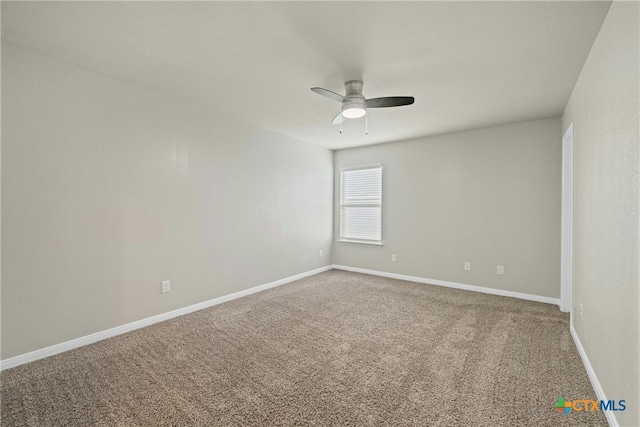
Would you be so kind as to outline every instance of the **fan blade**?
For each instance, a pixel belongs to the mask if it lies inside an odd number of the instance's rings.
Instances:
[[[366,108],[381,108],[402,106],[406,105],[410,105],[414,103],[415,99],[414,97],[408,97],[403,96],[399,97],[388,97],[369,99],[366,100]]]
[[[316,87],[312,87],[311,90],[316,93],[323,96],[341,103],[344,101],[344,97],[338,94],[328,90],[322,88]]]
[[[346,119],[343,115],[341,111],[333,120],[332,123],[333,125],[338,124],[339,124],[345,120]]]

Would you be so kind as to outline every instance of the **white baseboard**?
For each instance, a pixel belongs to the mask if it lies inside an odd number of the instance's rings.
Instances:
[[[338,265],[329,265],[272,282],[171,311],[75,339],[0,361],[0,371],[44,358],[122,334],[160,322],[252,294],[288,283],[332,269],[336,269],[380,276],[421,283],[485,293],[559,305],[559,299],[464,284],[379,271]]]
[[[570,332],[586,370],[589,378],[599,400],[607,401],[605,394],[598,380],[596,375],[578,336],[572,323],[570,326]],[[615,414],[611,411],[603,411],[604,414],[610,426],[615,427],[619,426]]]
[[[333,265],[329,265],[275,281],[209,300],[140,320],[106,330],[20,355],[0,361],[0,371],[41,359],[119,335],[144,327],[213,306],[285,284],[332,269]]]
[[[497,289],[446,281],[399,274],[346,266],[333,264],[333,268],[348,271],[374,275],[378,276],[391,278],[420,283],[440,286],[471,291],[495,295],[511,297],[526,300],[551,304],[560,306],[560,299],[535,295],[516,292]]]

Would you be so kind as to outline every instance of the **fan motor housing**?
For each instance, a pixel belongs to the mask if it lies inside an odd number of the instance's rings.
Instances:
[[[345,83],[346,94],[342,106],[342,112],[345,117],[350,118],[356,118],[364,116],[366,113],[366,100],[362,94],[363,82],[356,80],[352,80]]]
[[[354,99],[346,99],[342,106],[343,111],[351,109],[366,109],[366,102],[364,98],[360,99],[356,98]]]
[[[358,80],[352,80],[345,83],[345,87],[346,93],[345,98],[362,98],[364,101],[364,97],[362,94],[363,82]]]

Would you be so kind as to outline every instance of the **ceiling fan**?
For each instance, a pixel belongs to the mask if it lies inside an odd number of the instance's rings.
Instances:
[[[333,119],[332,124],[340,124],[346,119],[362,117],[366,115],[367,108],[380,108],[395,107],[414,104],[415,97],[401,96],[387,97],[367,99],[362,95],[363,82],[358,80],[350,80],[345,83],[346,94],[344,97],[334,92],[318,87],[310,88],[313,92],[339,102],[342,104],[341,112]]]

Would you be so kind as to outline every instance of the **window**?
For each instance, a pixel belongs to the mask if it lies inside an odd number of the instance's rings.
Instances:
[[[382,246],[381,231],[382,197],[382,165],[375,165],[355,168],[341,169],[340,176],[341,193],[340,200],[340,237],[339,242],[345,242],[378,245]]]

